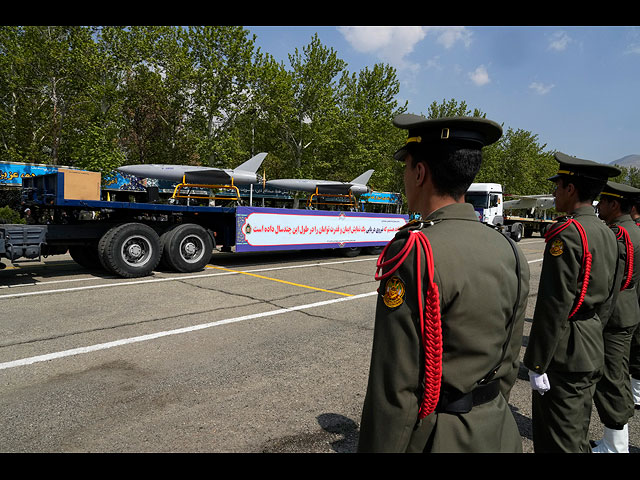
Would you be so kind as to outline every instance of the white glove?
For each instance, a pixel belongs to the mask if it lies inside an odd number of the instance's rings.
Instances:
[[[529,370],[529,376],[532,389],[538,391],[542,396],[546,392],[550,390],[550,384],[548,378],[546,374],[538,374]]]

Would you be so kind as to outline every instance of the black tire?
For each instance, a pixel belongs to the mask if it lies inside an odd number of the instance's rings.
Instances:
[[[367,247],[363,250],[365,254],[374,255],[380,255],[385,247],[380,246],[376,246],[374,247]]]
[[[541,228],[539,232],[541,237],[543,237],[543,239],[545,235],[551,226],[550,224],[547,224],[542,227]]]
[[[111,271],[106,261],[106,248],[111,238],[115,232],[123,224],[119,224],[114,226],[105,232],[102,236],[98,242],[97,250],[98,256],[100,263],[105,270]]]
[[[163,245],[162,258],[163,263],[176,271],[185,273],[199,271],[203,269],[210,261],[213,250],[213,242],[207,230],[196,224],[182,224],[176,226],[164,234],[162,241]]]
[[[97,245],[90,244],[92,245],[74,245],[69,247],[69,253],[73,260],[84,268],[94,270],[103,268],[99,255]]]
[[[362,249],[359,247],[347,247],[339,250],[344,257],[355,257],[359,255]]]
[[[169,239],[174,229],[179,225],[172,225],[165,230],[160,236],[161,260],[160,258],[159,267],[162,269],[171,270],[174,268],[167,261],[168,253],[166,253],[168,249]]]
[[[151,227],[140,223],[127,223],[112,229],[106,233],[100,241],[102,245],[101,254],[102,261],[108,270],[122,277],[133,278],[149,275],[158,265],[161,253],[159,236]]]
[[[522,230],[523,228],[521,224],[514,224],[514,227],[511,233],[511,237],[515,242],[519,242],[522,238]]]

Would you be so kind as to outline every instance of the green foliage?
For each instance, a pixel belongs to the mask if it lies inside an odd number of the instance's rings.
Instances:
[[[27,222],[22,218],[21,218],[18,212],[8,206],[0,207],[0,223],[11,224],[24,224]]]
[[[0,205],[4,205],[15,210],[19,212],[21,204],[21,190],[18,188],[4,188],[0,190]]]
[[[438,104],[434,100],[428,109],[427,118],[437,118],[461,116],[468,116],[486,118],[486,114],[483,113],[477,108],[472,111],[468,109],[466,102],[463,100],[459,103],[454,99],[447,101],[443,99],[442,103]]]
[[[404,143],[406,132],[392,126],[392,119],[408,108],[398,104],[399,83],[394,67],[380,63],[353,73],[335,50],[324,45],[316,33],[305,46],[293,46],[287,62],[276,62],[272,56],[255,48],[255,39],[241,26],[101,26],[0,26],[0,160],[67,165],[105,173],[126,163],[168,163],[235,167],[259,151],[270,153],[262,167],[267,178],[310,177],[349,181],[369,169],[376,170],[369,184],[376,190],[402,192],[402,165],[391,158],[395,150]],[[483,166],[476,180],[503,183],[506,192],[516,194],[548,193],[552,184],[546,180],[558,166],[534,133],[504,127],[506,131],[498,143],[485,148]],[[487,117],[479,108],[470,108],[465,101],[443,100],[429,105],[427,117],[460,116]],[[619,180],[640,187],[640,170],[626,168]]]
[[[483,148],[483,164],[475,182],[490,182],[502,184],[505,192],[515,195],[530,195],[550,193],[553,186],[547,179],[557,171],[558,165],[553,156],[553,152],[544,152],[545,145],[540,145],[536,135],[524,130],[508,128],[498,142]]]
[[[636,167],[628,167],[616,165],[623,172],[618,176],[610,180],[614,181],[614,182],[626,184],[632,186],[636,188],[640,188],[640,170]]]

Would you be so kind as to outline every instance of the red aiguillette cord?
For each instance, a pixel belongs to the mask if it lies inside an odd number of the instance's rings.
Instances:
[[[424,352],[425,382],[423,396],[417,418],[422,419],[434,411],[439,400],[442,369],[442,335],[438,287],[433,280],[434,272],[433,255],[429,241],[421,231],[411,229],[409,237],[400,252],[390,259],[385,261],[384,257],[391,242],[386,245],[378,259],[375,279],[379,281],[388,278],[399,268],[412,250],[416,247],[416,266],[417,276],[416,292],[422,292],[421,259],[420,248],[424,249],[427,266],[429,285],[424,308],[422,295],[418,295],[418,304],[423,348]],[[391,269],[382,275],[378,275],[379,271],[391,264]]]

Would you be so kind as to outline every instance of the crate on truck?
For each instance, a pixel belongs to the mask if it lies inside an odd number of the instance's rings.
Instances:
[[[94,187],[100,184],[100,173],[59,169],[55,172],[23,178],[22,203],[32,209],[37,225],[0,225],[0,256],[14,261],[20,258],[36,258],[68,252],[76,262],[88,268],[101,268],[123,277],[138,277],[148,275],[157,267],[180,272],[193,272],[203,269],[215,251],[230,251],[237,252],[314,249],[336,249],[347,256],[357,255],[361,250],[379,251],[409,219],[407,215],[350,211],[335,211],[243,206],[216,206],[162,202],[155,197],[153,201],[121,201],[101,200]]]

